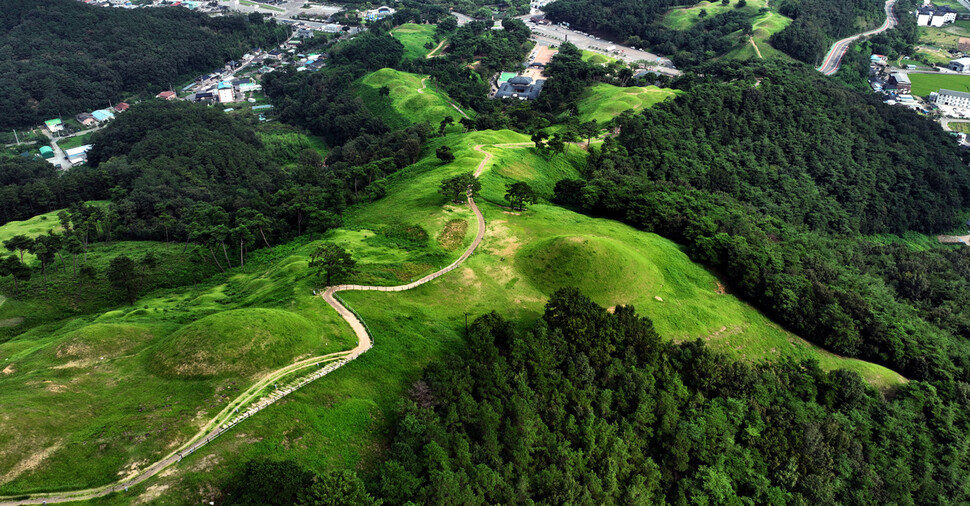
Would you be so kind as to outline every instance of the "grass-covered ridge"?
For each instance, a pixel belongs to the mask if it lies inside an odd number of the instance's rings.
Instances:
[[[581,121],[588,121],[595,120],[600,123],[604,123],[624,112],[629,110],[635,112],[652,106],[669,98],[677,95],[679,91],[655,86],[637,87],[620,87],[603,83],[598,83],[590,87],[577,105]]]
[[[427,121],[433,126],[437,126],[444,117],[452,117],[456,122],[463,117],[460,112],[452,106],[453,101],[443,92],[435,91],[429,76],[412,74],[391,69],[385,68],[366,75],[360,81],[359,92],[369,110],[376,115],[382,117],[390,126],[398,128],[413,124]],[[380,92],[381,88],[386,88],[390,94],[383,96]],[[452,126],[449,131],[461,131],[461,126]]]
[[[429,42],[436,45],[433,40],[436,28],[434,25],[406,23],[393,29],[391,35],[402,43],[405,49],[404,56],[407,59],[417,59],[426,58],[431,51],[424,46]]]

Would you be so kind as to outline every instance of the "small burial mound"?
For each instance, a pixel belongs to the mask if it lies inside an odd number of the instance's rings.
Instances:
[[[631,303],[644,288],[652,285],[659,276],[654,265],[626,245],[605,237],[559,236],[535,242],[525,247],[516,257],[516,265],[538,289],[550,294],[560,287],[577,287],[600,304],[610,305]]]
[[[315,343],[320,337],[310,322],[301,316],[287,311],[272,309],[251,308],[228,311],[207,316],[181,328],[166,338],[153,353],[150,368],[157,374],[168,377],[209,377],[231,375],[247,376],[267,369],[287,365],[298,355],[311,351]]]

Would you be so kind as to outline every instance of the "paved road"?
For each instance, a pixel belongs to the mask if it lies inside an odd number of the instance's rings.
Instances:
[[[848,37],[839,41],[834,44],[826,56],[821,66],[816,69],[825,75],[833,75],[838,71],[843,57],[851,43],[862,37],[866,37],[877,34],[892,28],[898,24],[893,8],[896,0],[887,0],[885,4],[886,21],[880,27],[873,30]]]
[[[236,425],[287,395],[359,357],[374,345],[364,323],[334,295],[340,291],[362,290],[373,291],[405,291],[427,283],[455,269],[473,253],[484,238],[485,220],[473,198],[468,198],[469,204],[476,216],[478,229],[475,239],[457,260],[448,266],[417,281],[398,286],[339,285],[329,287],[320,295],[351,327],[358,339],[358,345],[351,350],[303,360],[271,373],[252,386],[231,402],[186,444],[133,477],[110,485],[90,489],[49,494],[32,494],[25,498],[21,496],[0,498],[0,506],[12,506],[54,503],[88,500],[123,491],[153,476],[204,446]],[[311,367],[318,367],[316,372],[285,385],[281,390],[275,385],[294,372]],[[482,150],[483,145],[478,145],[473,148],[486,155],[473,174],[478,177],[492,158],[492,154]],[[495,147],[525,147],[533,143],[514,143],[510,144],[496,144]],[[268,396],[262,392],[273,384],[275,389]],[[242,413],[238,413],[238,406],[249,408]]]

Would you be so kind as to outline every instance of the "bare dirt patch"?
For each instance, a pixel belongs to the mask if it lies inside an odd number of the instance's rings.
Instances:
[[[16,478],[25,472],[33,470],[37,468],[52,454],[62,447],[62,443],[58,443],[52,446],[38,452],[31,453],[28,457],[21,461],[3,476],[0,476],[0,483],[6,483]]]
[[[148,504],[153,502],[162,496],[161,495],[171,486],[166,484],[148,486],[144,493],[139,496],[133,504]]]
[[[23,321],[24,317],[13,317],[9,318],[0,320],[0,327],[12,327],[18,325]]]
[[[13,374],[16,370],[13,366],[13,364],[10,364],[3,369],[2,372],[5,375]]]
[[[715,293],[718,294],[726,294],[726,288],[724,284],[723,285],[720,281],[716,281],[716,288]]]
[[[447,251],[452,251],[460,247],[467,232],[468,224],[467,220],[458,219],[454,219],[447,222],[441,233],[438,236],[437,241],[441,247]]]

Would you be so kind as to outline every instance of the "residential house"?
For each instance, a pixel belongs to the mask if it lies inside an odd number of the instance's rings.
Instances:
[[[900,72],[895,72],[890,75],[889,80],[887,84],[887,88],[894,89],[899,93],[905,94],[911,92],[911,82],[907,74]]]
[[[166,100],[174,100],[178,97],[177,96],[174,91],[164,91],[155,96],[159,98]]]
[[[114,111],[120,113],[125,111],[131,106],[125,102],[120,102],[113,107]]]
[[[45,121],[45,126],[51,133],[55,133],[59,132],[63,130],[63,126],[62,122],[60,118],[57,118]]]
[[[91,113],[95,120],[99,123],[107,122],[114,119],[114,114],[109,111],[105,109],[100,110],[96,110]]]
[[[85,127],[91,127],[96,126],[97,122],[93,115],[89,113],[85,112],[85,113],[76,114],[75,119]]]
[[[194,100],[197,102],[213,102],[216,98],[214,94],[210,92],[199,92],[194,95]]]

